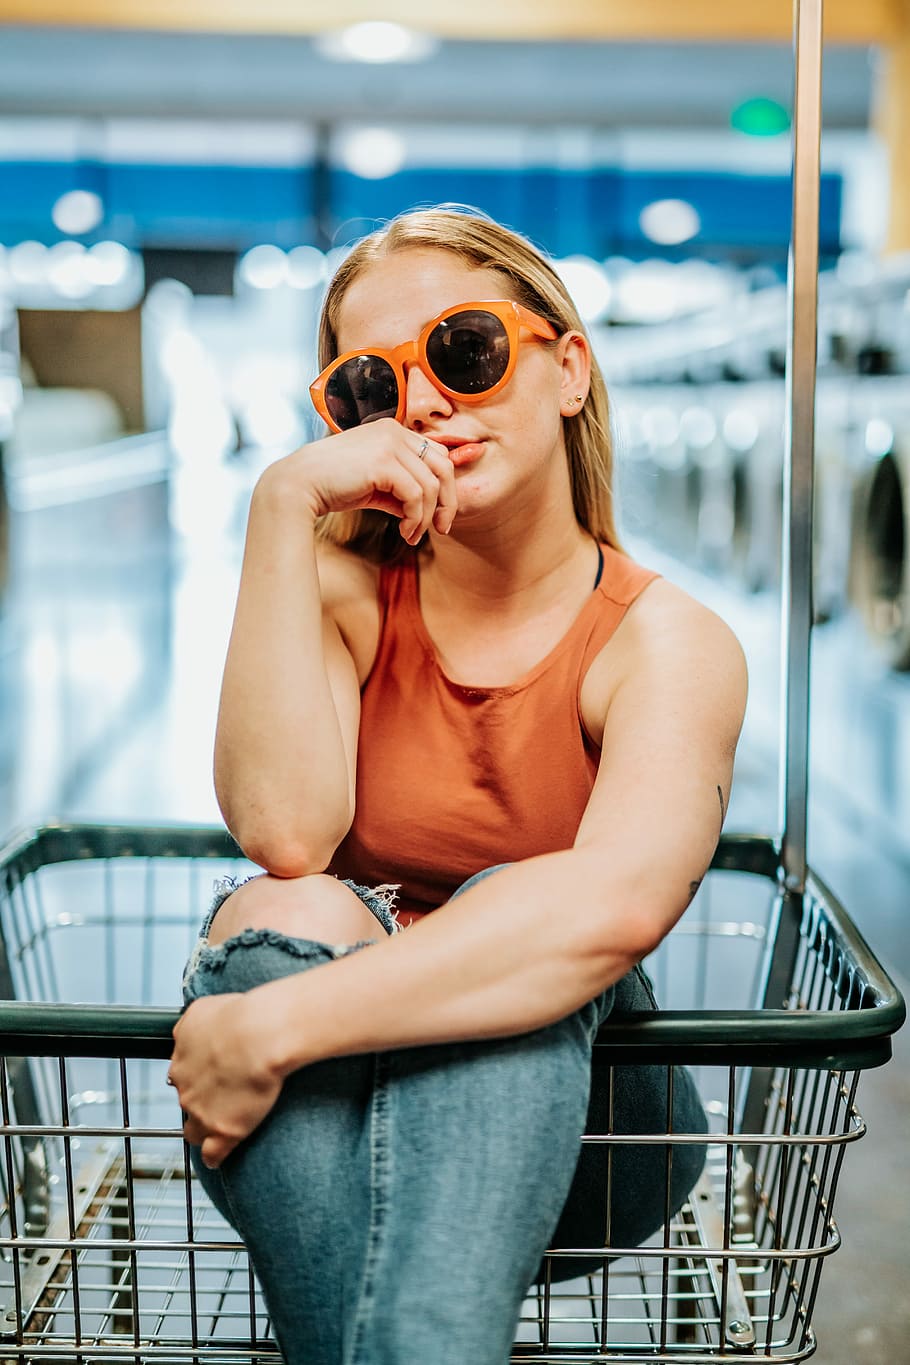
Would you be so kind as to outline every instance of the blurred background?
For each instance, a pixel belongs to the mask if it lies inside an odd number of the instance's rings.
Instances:
[[[318,433],[306,390],[315,373],[314,325],[326,280],[353,241],[398,210],[442,201],[479,206],[551,252],[586,320],[612,392],[621,530],[626,548],[719,611],[740,636],[750,662],[751,693],[727,829],[778,831],[779,597],[792,93],[791,13],[785,4],[641,0],[626,12],[589,0],[534,7],[337,2],[330,17],[309,4],[215,7],[210,0],[186,0],[179,15],[135,0],[0,0],[0,830],[49,819],[217,821],[210,771],[214,718],[250,490],[265,464]],[[905,990],[910,971],[910,409],[910,12],[884,0],[831,0],[825,22],[809,857]],[[910,1068],[901,1036],[895,1064],[865,1077],[859,1094],[872,1134],[847,1157],[840,1201],[845,1247],[827,1267],[817,1314],[822,1365],[910,1361],[902,1145],[910,1113]]]

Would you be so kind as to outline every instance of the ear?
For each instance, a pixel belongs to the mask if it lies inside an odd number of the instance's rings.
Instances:
[[[589,391],[591,364],[590,343],[581,332],[573,331],[564,334],[559,340],[558,349],[561,365],[560,410],[564,417],[574,417],[581,409]]]

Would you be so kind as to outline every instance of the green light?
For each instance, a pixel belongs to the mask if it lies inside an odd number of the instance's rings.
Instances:
[[[773,100],[766,98],[752,98],[742,103],[731,112],[730,121],[732,128],[747,135],[757,137],[767,137],[774,136],[787,132],[790,127],[790,116],[785,107]]]

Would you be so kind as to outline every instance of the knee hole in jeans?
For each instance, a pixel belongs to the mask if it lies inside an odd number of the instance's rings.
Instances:
[[[379,937],[382,931],[375,918],[359,897],[342,882],[327,874],[315,874],[303,877],[283,879],[265,873],[243,884],[228,897],[218,911],[209,931],[208,940],[210,946],[217,945],[249,928],[276,930],[291,937],[307,938],[332,944],[349,943]]]

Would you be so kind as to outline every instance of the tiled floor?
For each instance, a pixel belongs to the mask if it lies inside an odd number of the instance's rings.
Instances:
[[[213,821],[218,818],[211,787],[210,760],[215,706],[238,572],[240,540],[253,468],[240,459],[214,476],[203,498],[189,498],[180,481],[121,489],[109,497],[13,512],[14,574],[0,626],[0,832],[52,817],[119,822]],[[819,628],[815,633],[810,860],[843,901],[878,954],[903,983],[910,979],[910,938],[903,927],[910,900],[910,682],[883,673],[850,621]],[[847,1155],[839,1200],[845,1245],[827,1267],[817,1314],[820,1365],[899,1365],[910,1360],[910,1304],[903,1231],[908,1207],[903,1146],[910,1116],[910,1062],[906,1032],[897,1039],[897,1061],[863,1079],[859,1102],[869,1121],[869,1136]],[[630,547],[719,610],[739,633],[750,661],[751,695],[727,828],[776,832],[777,603],[722,588],[639,546]]]

